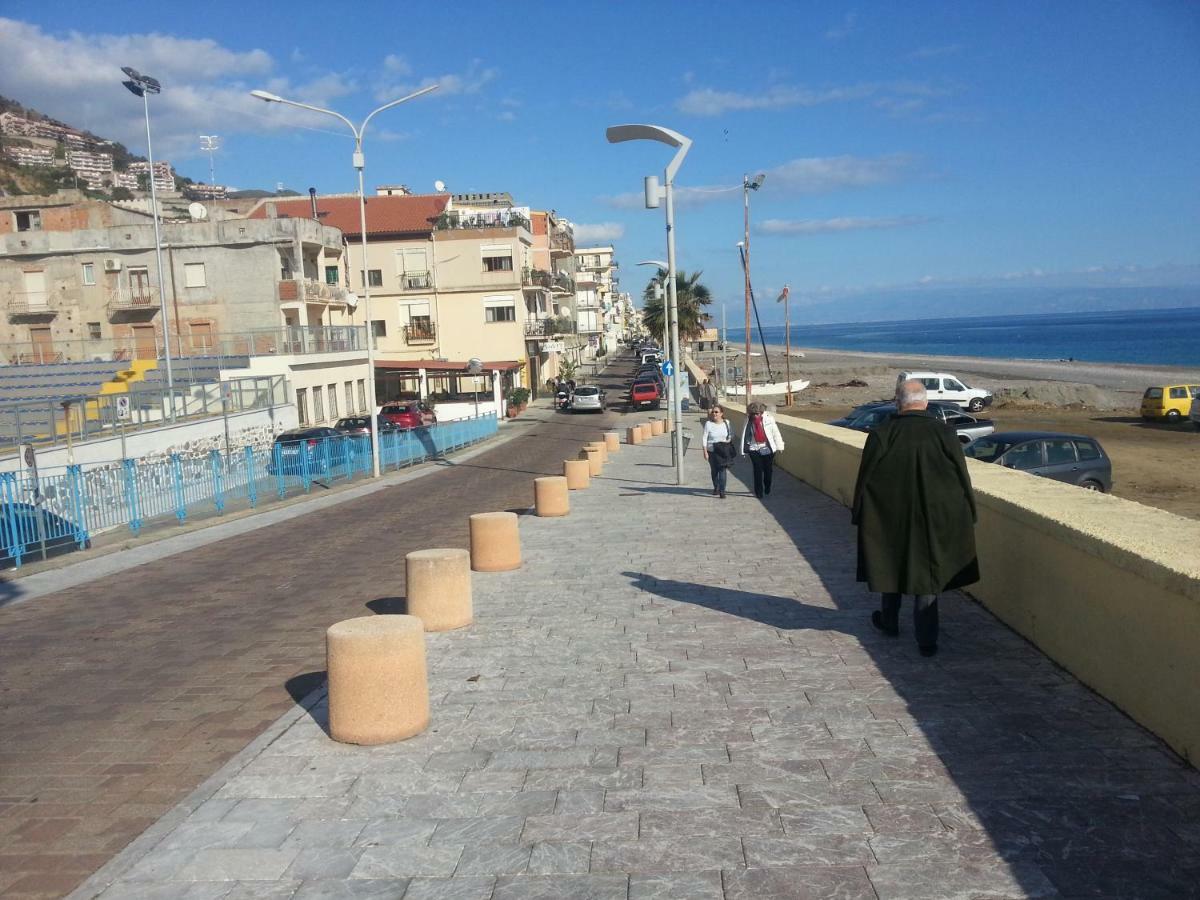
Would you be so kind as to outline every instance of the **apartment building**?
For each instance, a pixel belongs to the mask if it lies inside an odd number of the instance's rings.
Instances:
[[[39,119],[28,119],[15,112],[0,113],[0,134],[14,136],[63,142],[76,147],[82,147],[94,142],[90,141],[74,129]]]
[[[128,172],[115,171],[113,174],[113,186],[126,188],[131,191],[135,191],[139,189],[139,179],[136,173],[127,171]]]
[[[576,274],[575,305],[579,333],[588,339],[588,356],[593,356],[604,345],[605,325],[605,312],[613,307],[619,278],[616,273],[619,264],[614,258],[614,246],[608,245],[578,248],[574,252]]]
[[[154,163],[154,187],[156,191],[175,191],[175,181],[174,172],[169,162],[162,161]],[[135,179],[148,174],[150,170],[149,163],[145,161],[137,161],[129,163],[128,172],[134,175]]]
[[[113,169],[113,158],[111,153],[82,150],[68,150],[66,154],[66,162],[70,169],[93,190],[99,190],[112,183]]]
[[[5,148],[5,155],[20,167],[53,167],[59,165],[54,149],[49,147],[35,146],[10,146]]]

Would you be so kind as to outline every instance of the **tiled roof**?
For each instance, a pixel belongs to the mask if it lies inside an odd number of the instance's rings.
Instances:
[[[367,196],[366,201],[367,235],[430,233],[439,215],[445,211],[449,198],[448,194],[404,196]],[[361,238],[359,204],[356,196],[317,196],[319,222],[339,229],[349,238]],[[267,217],[267,204],[273,203],[278,217],[311,218],[311,203],[308,197],[292,198],[264,198],[247,217],[259,219]]]

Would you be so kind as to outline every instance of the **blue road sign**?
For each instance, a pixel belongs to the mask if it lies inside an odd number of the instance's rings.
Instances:
[[[674,368],[671,360],[668,359],[663,361],[660,365],[663,375],[669,377],[673,375]]]

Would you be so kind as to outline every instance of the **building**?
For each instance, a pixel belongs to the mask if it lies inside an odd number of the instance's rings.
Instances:
[[[194,183],[186,187],[184,191],[185,195],[190,199],[197,200],[222,200],[226,199],[227,189],[225,185],[212,185],[201,183]]]
[[[131,191],[135,191],[139,189],[140,185],[139,179],[136,173],[128,171],[124,172],[118,171],[113,172],[113,186],[125,188]]]
[[[588,356],[594,356],[604,345],[603,338],[606,331],[604,315],[614,307],[618,279],[615,271],[620,264],[614,259],[615,248],[609,245],[580,248],[575,249],[576,288],[575,297],[577,325],[579,333],[588,338]]]
[[[5,148],[5,155],[17,165],[23,167],[54,167],[61,164],[53,148],[38,146],[10,146]]]
[[[162,161],[154,163],[154,187],[156,191],[175,191],[175,181],[174,172],[169,162]],[[129,164],[128,171],[136,177],[147,175],[149,171],[149,163],[145,161],[136,161]]]
[[[83,146],[90,142],[80,132],[67,126],[40,119],[30,119],[13,112],[0,113],[0,135],[42,139],[68,143],[74,146]]]
[[[66,152],[66,161],[70,169],[93,190],[101,190],[113,182],[113,158],[111,153],[71,149]]]

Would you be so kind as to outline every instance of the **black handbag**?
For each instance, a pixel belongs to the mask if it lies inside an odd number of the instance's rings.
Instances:
[[[713,443],[711,452],[716,458],[720,464],[727,467],[732,465],[737,456],[737,452],[732,440],[732,432],[730,426],[726,422],[727,432],[731,439],[725,441]]]

